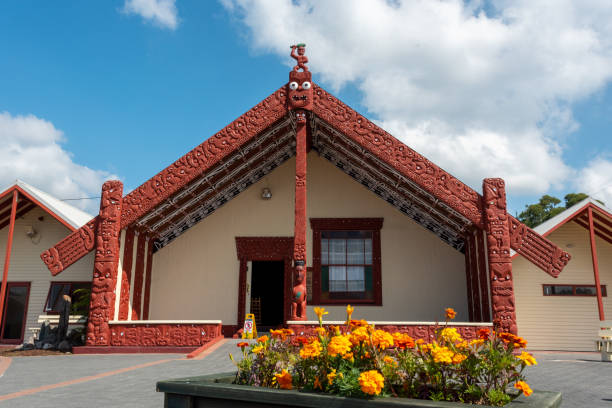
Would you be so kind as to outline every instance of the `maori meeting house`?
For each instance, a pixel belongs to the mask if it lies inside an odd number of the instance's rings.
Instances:
[[[539,268],[536,272],[557,277],[570,258],[569,254],[510,215],[506,209],[505,183],[499,178],[484,178],[481,191],[477,192],[407,146],[313,82],[302,43],[291,50],[298,64],[289,72],[289,81],[240,117],[125,196],[120,181],[107,181],[102,188],[99,215],[40,255],[53,276],[61,273],[90,252],[95,256],[85,350],[94,351],[153,351],[201,347],[223,336],[233,336],[242,328],[246,314],[253,312],[259,327],[291,327],[298,333],[312,331],[316,321],[314,306],[324,306],[329,312],[327,321],[344,321],[347,303],[355,307],[354,315],[380,326],[392,326],[417,338],[428,338],[447,307],[455,308],[458,317],[452,323],[466,339],[474,338],[480,326],[493,326],[502,331],[517,332],[511,249]]]

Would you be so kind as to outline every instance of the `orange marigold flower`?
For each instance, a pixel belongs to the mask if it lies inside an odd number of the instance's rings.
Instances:
[[[275,378],[281,389],[288,389],[288,390],[292,389],[292,377],[290,373],[285,369],[284,368],[280,374],[275,374]]]
[[[398,364],[396,360],[389,356],[385,356],[383,359],[383,360],[385,363],[393,366],[397,366]]]
[[[269,339],[270,338],[266,335],[260,337],[256,340],[260,343],[264,343],[268,341]]]
[[[270,330],[270,333],[273,338],[279,338],[283,337],[283,331],[280,329],[276,330]]]
[[[299,343],[303,345],[308,343],[310,342],[309,338],[308,338],[304,336],[299,336],[295,338],[295,342]]]
[[[503,333],[499,333],[499,337],[507,344],[512,344],[514,348],[526,348],[527,344],[527,341],[520,337],[516,336],[512,333],[502,332]]]
[[[397,348],[402,349],[409,349],[414,348],[415,344],[414,339],[408,335],[403,333],[397,332],[392,334],[394,341],[394,342]]]
[[[517,381],[514,386],[517,390],[518,389],[523,392],[524,395],[528,397],[529,396],[531,395],[533,391],[532,390],[528,384],[523,381]]]
[[[237,347],[242,348],[249,346],[249,343],[247,342],[239,342],[237,345]]]
[[[329,385],[332,385],[335,378],[338,376],[341,378],[343,377],[342,373],[337,374],[336,371],[336,369],[332,369],[332,373],[331,371],[327,376],[327,378]]]
[[[445,311],[446,318],[447,320],[451,320],[455,318],[456,317],[456,313],[454,309],[452,308],[446,308]]]
[[[352,352],[350,352],[345,354],[341,357],[344,359],[353,362],[354,360],[354,356]]]
[[[363,320],[351,320],[349,321],[349,325],[351,328],[364,327],[365,327],[369,325],[367,321]]]
[[[313,388],[316,389],[320,389],[322,390],[323,388],[318,376],[316,377],[315,378]]]
[[[476,340],[471,340],[469,343],[470,346],[479,346],[483,344],[485,340],[481,339],[474,339]]]
[[[368,340],[369,338],[367,327],[362,326],[357,328],[350,334],[350,340],[353,345],[357,345],[364,341]]]
[[[389,333],[383,330],[375,330],[372,336],[372,341],[375,346],[382,350],[386,349],[393,346],[394,344],[393,336]]]
[[[521,360],[528,366],[536,365],[538,364],[535,358],[530,354],[524,351],[523,351],[517,358]]]
[[[350,352],[352,344],[347,336],[339,335],[341,336],[333,336],[327,347],[328,352],[330,356],[334,357],[338,355],[344,355],[349,352]]]
[[[293,330],[291,329],[283,328],[282,330],[285,335],[290,336],[288,335],[293,335],[295,334]]]
[[[300,357],[305,359],[308,358],[314,358],[319,356],[322,350],[322,346],[320,342],[316,340],[311,343],[307,344],[306,343],[300,351]]]
[[[366,394],[371,395],[379,395],[384,387],[384,378],[377,370],[372,370],[361,373],[359,377],[359,382],[361,390]]]
[[[414,342],[418,345],[421,345],[425,343],[426,342],[422,339],[418,339]]]
[[[455,364],[459,364],[464,361],[467,357],[466,355],[458,353],[456,353],[452,358],[452,363]]]
[[[489,340],[490,330],[486,328],[484,328],[478,330],[478,337],[481,339],[485,340]]]

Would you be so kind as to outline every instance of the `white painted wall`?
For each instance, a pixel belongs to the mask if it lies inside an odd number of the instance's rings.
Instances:
[[[239,263],[237,259],[235,236],[293,236],[294,180],[295,159],[291,159],[260,181],[153,255],[150,319],[222,319],[224,324],[236,324]],[[448,307],[456,308],[458,321],[468,321],[467,308],[464,256],[329,163],[313,152],[308,155],[308,218],[355,217],[383,217],[384,221],[381,235],[383,306],[357,306],[354,317],[375,320],[418,320],[429,321],[443,318],[443,308]],[[330,312],[328,320],[344,319],[345,307],[326,307]],[[312,265],[312,230],[308,227],[308,265]],[[271,188],[274,197],[267,201],[259,198],[263,187]],[[308,319],[315,319],[312,307],[308,307]]]
[[[27,317],[26,330],[24,334],[24,340],[28,340],[30,333],[29,328],[39,327],[37,320],[38,316],[44,313],[44,305],[52,281],[92,281],[94,251],[81,259],[54,278],[40,258],[40,253],[46,249],[51,247],[69,234],[70,230],[42,209],[37,207],[22,217],[16,219],[8,280],[10,282],[31,282]],[[0,269],[4,266],[6,246],[9,227],[0,230]],[[34,243],[25,234],[25,225],[32,225],[40,235],[40,242]],[[43,217],[42,222],[37,218]]]
[[[572,296],[543,296],[542,284],[594,284],[594,278],[588,230],[571,221],[546,237],[571,254],[572,258],[556,280],[519,255],[513,261],[513,268],[518,326],[519,334],[528,341],[528,348],[536,350],[566,350],[595,351],[594,342],[597,336],[599,320],[597,301],[596,297]],[[599,261],[600,283],[607,286],[609,295],[612,290],[612,245],[597,237],[596,242]],[[604,312],[608,320],[612,318],[612,302],[609,296],[603,298]]]

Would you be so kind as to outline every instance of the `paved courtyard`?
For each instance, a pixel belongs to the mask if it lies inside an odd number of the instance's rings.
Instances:
[[[85,406],[96,407],[160,407],[164,404],[162,395],[155,392],[155,382],[161,379],[191,376],[232,370],[233,366],[228,357],[229,351],[237,355],[236,340],[227,340],[214,346],[203,359],[187,361],[182,354],[162,355],[158,354],[136,355],[76,355],[33,357],[14,357],[0,380],[0,407],[51,407],[80,408]],[[527,368],[528,381],[533,388],[559,391],[563,393],[564,407],[612,407],[612,363],[602,363],[597,353],[536,353],[540,365]]]

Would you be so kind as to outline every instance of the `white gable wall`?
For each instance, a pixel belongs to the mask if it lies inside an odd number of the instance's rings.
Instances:
[[[222,319],[224,324],[236,324],[239,262],[236,253],[235,236],[293,236],[294,176],[295,160],[291,159],[189,230],[154,255],[153,262],[150,309],[150,319]],[[443,318],[443,308],[454,307],[458,313],[457,321],[468,321],[467,308],[464,256],[342,172],[312,151],[308,156],[308,218],[384,217],[381,235],[383,306],[358,306],[353,316],[373,320],[415,320],[430,321]],[[344,307],[325,306],[330,312],[328,320],[342,320],[345,316]],[[308,224],[308,266],[312,266],[312,232]],[[263,187],[271,188],[273,196],[271,200],[261,200],[260,195]],[[308,307],[308,319],[315,319],[312,307]]]

